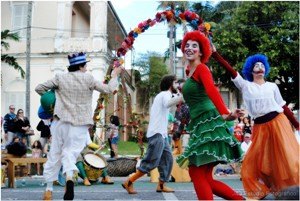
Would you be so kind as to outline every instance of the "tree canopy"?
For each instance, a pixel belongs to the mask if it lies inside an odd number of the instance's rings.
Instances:
[[[141,54],[137,60],[134,65],[136,70],[135,73],[135,79],[138,89],[138,91],[143,95],[139,96],[139,97],[138,101],[142,108],[144,113],[148,112],[150,99],[156,95],[160,92],[160,81],[162,77],[168,73],[167,67],[163,60],[162,56],[159,54],[155,52],[148,52],[145,54]]]
[[[214,36],[213,41],[218,50],[228,61],[234,68],[240,72],[247,57],[254,54],[259,53],[265,54],[269,59],[271,69],[270,76],[266,79],[277,83],[283,97],[287,104],[292,103],[296,104],[294,109],[299,109],[299,17],[299,2],[274,1],[236,2],[235,4],[226,1],[219,4],[213,11],[212,16],[219,16],[215,18],[209,18],[209,20],[215,20],[216,24],[213,31]],[[211,61],[213,68],[214,77],[219,79],[225,86],[234,89],[234,87],[228,76],[224,76],[224,70],[220,68],[217,64]],[[202,16],[205,21],[207,16]]]

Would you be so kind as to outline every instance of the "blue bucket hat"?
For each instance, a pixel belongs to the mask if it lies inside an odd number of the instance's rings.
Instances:
[[[72,66],[85,63],[90,62],[86,60],[86,53],[81,52],[79,53],[75,53],[71,55],[68,55],[69,64],[71,64],[68,66]]]

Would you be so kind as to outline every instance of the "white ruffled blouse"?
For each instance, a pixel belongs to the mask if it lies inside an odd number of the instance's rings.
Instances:
[[[269,82],[264,82],[266,83],[260,85],[253,82],[248,81],[242,78],[240,74],[238,74],[236,78],[232,80],[237,88],[242,92],[244,103],[249,113],[254,119],[258,117],[262,116],[270,112],[277,111],[275,112],[281,113],[283,112],[283,108],[282,108],[286,103],[283,99],[280,92],[278,87],[275,83]]]

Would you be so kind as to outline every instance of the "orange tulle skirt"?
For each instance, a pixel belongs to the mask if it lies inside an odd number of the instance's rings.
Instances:
[[[288,120],[284,114],[282,112],[270,121],[262,124],[256,124],[253,126],[252,143],[244,159],[241,174],[243,184],[247,197],[253,199],[259,199],[265,197],[268,193],[272,193],[276,195],[279,191],[287,187],[292,186],[299,185],[299,145],[291,126]]]

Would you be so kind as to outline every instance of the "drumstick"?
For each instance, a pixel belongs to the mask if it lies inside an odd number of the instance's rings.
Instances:
[[[94,151],[94,155],[95,154],[106,146],[106,144],[102,145],[98,148],[98,149]]]

